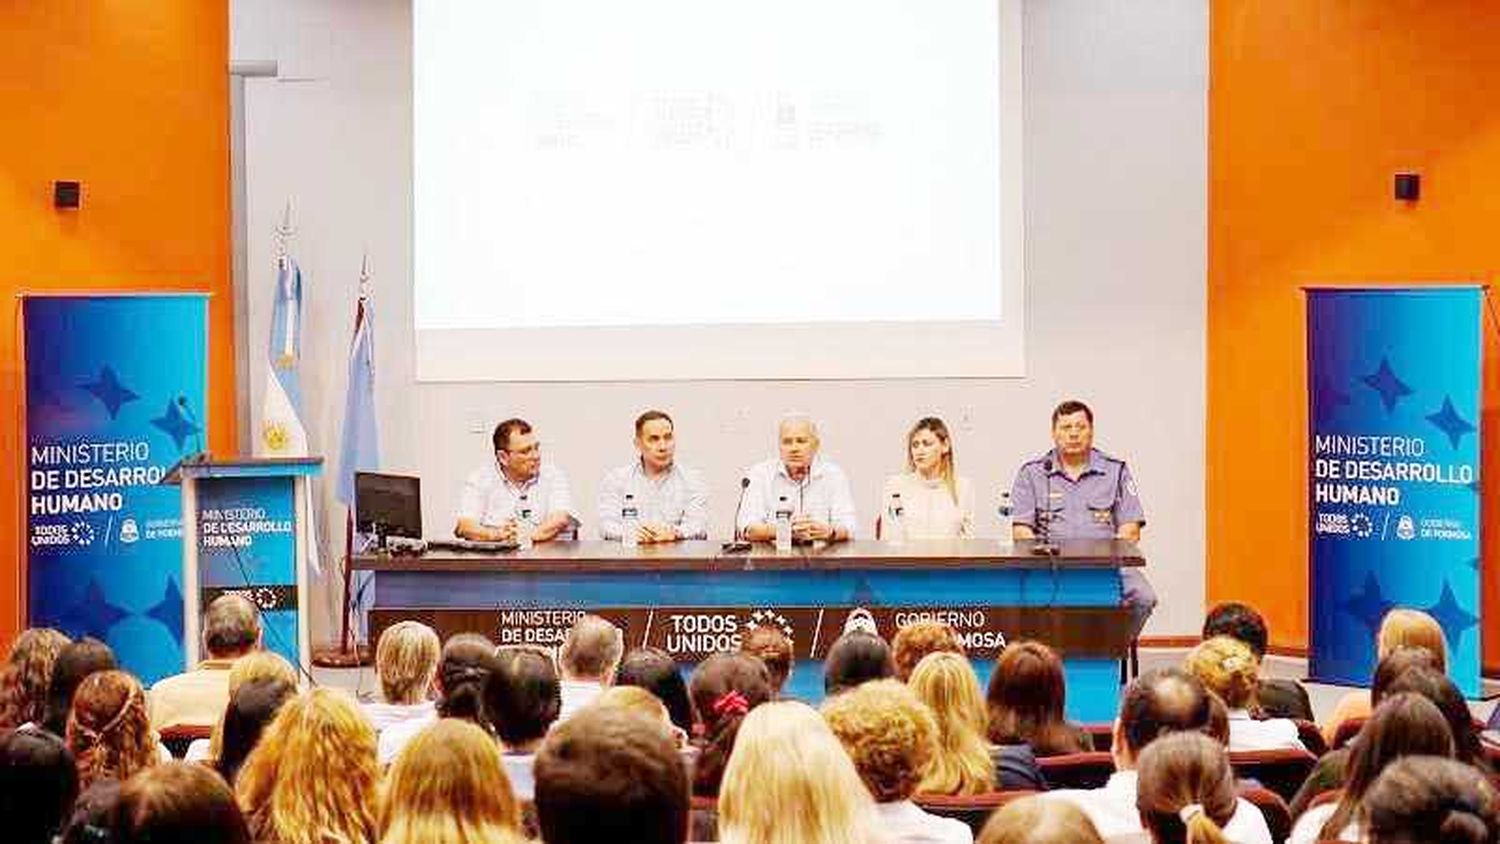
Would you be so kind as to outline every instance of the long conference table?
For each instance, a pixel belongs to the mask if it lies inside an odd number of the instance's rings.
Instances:
[[[1005,642],[1024,638],[1044,641],[1062,653],[1068,686],[1067,713],[1073,721],[1106,722],[1116,715],[1120,688],[1120,661],[1130,646],[1130,612],[1121,606],[1120,568],[1146,563],[1135,543],[1106,540],[1064,541],[1057,556],[1036,556],[1030,542],[971,539],[904,542],[857,541],[779,551],[765,544],[745,553],[724,553],[716,540],[627,547],[614,541],[551,542],[516,551],[429,550],[421,555],[364,554],[352,559],[352,568],[376,573],[368,620],[371,642],[388,626],[406,618],[424,621],[445,637],[458,632],[481,632],[500,644],[555,647],[584,611],[608,618],[623,629],[628,647],[656,646],[688,666],[715,652],[737,649],[743,632],[761,625],[779,625],[791,638],[797,660],[785,694],[814,703],[822,698],[822,662],[832,642],[850,625],[872,626],[889,640],[900,627],[921,618],[946,620],[958,631],[984,684]]]

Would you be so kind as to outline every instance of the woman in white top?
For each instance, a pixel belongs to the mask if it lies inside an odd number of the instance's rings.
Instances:
[[[917,421],[907,434],[907,472],[887,478],[881,498],[887,515],[882,519],[881,536],[889,540],[914,539],[938,539],[974,536],[973,488],[969,480],[955,475],[953,447],[947,425],[936,417],[926,417]],[[893,503],[898,495],[902,510],[899,526],[888,523]]]
[[[1184,667],[1222,700],[1228,711],[1229,751],[1248,751],[1282,749],[1305,749],[1295,722],[1284,718],[1257,720],[1258,709],[1257,694],[1259,667],[1252,651],[1244,643],[1226,636],[1215,636],[1201,643],[1188,654]]]

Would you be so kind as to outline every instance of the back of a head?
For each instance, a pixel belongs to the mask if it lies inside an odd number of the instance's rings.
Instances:
[[[695,766],[693,789],[695,794],[709,796],[717,793],[722,775],[731,755],[740,726],[747,714],[773,698],[773,691],[768,669],[758,658],[742,653],[720,653],[712,655],[697,666],[692,675],[689,686],[693,704],[704,726],[704,746]]]
[[[693,711],[687,688],[687,684],[679,667],[670,655],[660,648],[646,647],[636,649],[626,654],[622,660],[614,681],[616,686],[637,686],[650,691],[666,706],[673,723],[685,732],[691,733],[693,728]]]
[[[450,637],[442,648],[438,674],[440,696],[436,707],[440,716],[459,718],[481,723],[483,716],[483,690],[485,681],[495,665],[495,647],[485,636],[475,633],[461,633]]]
[[[590,706],[578,712],[549,732],[535,760],[535,802],[543,838],[549,844],[593,844],[597,842],[633,841],[642,844],[680,844],[687,838],[689,806],[688,780],[685,766],[663,724],[622,708]]]
[[[1119,732],[1130,755],[1137,757],[1158,737],[1177,732],[1202,732],[1209,727],[1212,715],[1210,694],[1197,679],[1180,668],[1156,669],[1141,675],[1128,687],[1121,705]]]
[[[673,726],[665,706],[657,697],[645,689],[634,686],[617,686],[605,690],[591,705],[615,707],[634,712],[659,721],[664,725]]]
[[[1237,640],[1249,647],[1257,660],[1262,659],[1266,653],[1269,638],[1267,626],[1262,615],[1251,606],[1237,602],[1224,602],[1213,607],[1206,615],[1202,630],[1202,639],[1207,640],[1217,636],[1226,636]]]
[[[1371,690],[1372,704],[1378,706],[1388,692],[1391,685],[1409,671],[1419,668],[1441,673],[1437,660],[1433,653],[1425,648],[1402,646],[1393,649],[1379,660],[1372,679]]]
[[[209,768],[196,764],[174,761],[153,767],[127,780],[122,787],[117,808],[116,841],[120,844],[249,844],[251,839],[244,819],[231,791],[221,778]]]
[[[1137,805],[1143,824],[1158,844],[1219,844],[1226,841],[1222,831],[1234,815],[1238,805],[1234,774],[1225,748],[1207,736],[1197,732],[1180,732],[1152,741],[1138,758]]]
[[[907,800],[914,792],[936,748],[937,726],[930,710],[902,683],[893,679],[868,682],[825,701],[821,710],[825,719],[848,753],[864,783],[878,804]]]
[[[826,694],[836,694],[869,681],[895,677],[895,669],[889,645],[879,636],[858,629],[842,634],[830,647],[824,661],[824,689]]]
[[[1410,756],[1399,760],[1385,768],[1366,794],[1363,805],[1366,839],[1371,844],[1491,844],[1500,839],[1500,798],[1485,776],[1473,767],[1453,760],[1434,757]]]
[[[28,723],[41,723],[45,716],[47,696],[56,659],[70,641],[65,635],[53,628],[29,628],[19,634],[12,646],[4,666],[0,668],[0,729],[8,729]]]
[[[55,661],[49,685],[44,727],[58,735],[64,733],[73,698],[77,688],[87,676],[93,673],[117,668],[116,658],[109,646],[96,639],[87,637],[64,646]]]
[[[228,681],[228,687],[231,694],[243,684],[254,680],[271,679],[277,680],[295,688],[299,682],[297,668],[279,654],[270,650],[255,650],[236,660],[230,670]]]
[[[892,657],[896,677],[904,682],[909,678],[916,665],[928,654],[942,652],[965,655],[964,647],[955,630],[945,622],[924,620],[914,622],[898,630],[891,641]]]
[[[379,638],[376,651],[376,668],[385,701],[395,704],[414,704],[423,701],[431,686],[439,663],[441,646],[436,632],[426,625],[415,621],[402,621],[385,629]]]
[[[1210,691],[1217,695],[1231,710],[1252,710],[1257,708],[1258,666],[1253,651],[1245,643],[1227,636],[1216,636],[1201,643],[1191,650],[1184,661],[1184,667]]]
[[[483,688],[485,719],[508,747],[517,748],[542,739],[556,720],[561,710],[561,696],[559,679],[551,659],[541,652],[520,649],[499,651],[493,662],[494,666],[485,680]]]
[[[1448,660],[1447,642],[1442,628],[1432,616],[1419,610],[1399,608],[1389,611],[1383,619],[1377,635],[1377,653],[1381,658],[1398,647],[1418,647],[1428,649],[1437,658],[1439,671],[1446,672]]]
[[[38,728],[25,727],[0,734],[0,816],[6,825],[7,839],[25,844],[49,844],[66,818],[79,791],[78,776],[74,757],[59,738]]]
[[[995,769],[986,736],[988,720],[984,699],[973,667],[966,657],[954,653],[938,652],[927,655],[916,665],[906,684],[914,694],[932,713],[938,729],[937,749],[918,789],[924,793],[947,794],[974,794],[993,790],[995,783]]]
[[[769,670],[775,691],[779,695],[790,675],[794,659],[794,649],[793,642],[781,628],[771,624],[764,624],[756,627],[743,637],[741,644],[741,651],[759,658]]]
[[[431,842],[491,841],[513,835],[519,840],[520,811],[502,762],[500,750],[491,737],[477,725],[457,719],[441,719],[419,733],[402,749],[387,777],[378,821],[382,844],[427,844]]]
[[[1053,650],[1044,644],[1026,639],[1009,643],[1000,654],[990,678],[986,696],[990,714],[990,739],[998,744],[1037,740],[1036,731],[1063,722],[1066,699],[1066,689],[1061,660]]]
[[[83,790],[73,805],[59,840],[61,844],[110,844],[113,840],[113,828],[121,790],[121,782],[113,779],[103,779]]]
[[[1390,695],[1381,703],[1361,730],[1359,740],[1352,744],[1346,764],[1343,791],[1334,811],[1324,823],[1320,834],[1323,839],[1336,840],[1356,817],[1362,800],[1382,770],[1400,758],[1417,755],[1427,755],[1451,758],[1454,752],[1453,737],[1443,714],[1432,702],[1418,694],[1403,692]]]
[[[1036,796],[1029,796],[1009,803],[991,815],[977,839],[977,844],[1104,844],[1090,817],[1071,801],[1046,799]]]
[[[1461,761],[1472,764],[1484,764],[1484,756],[1477,729],[1474,724],[1472,714],[1462,694],[1450,678],[1436,670],[1418,667],[1405,672],[1387,685],[1382,700],[1401,693],[1415,693],[1431,701],[1444,716],[1454,741],[1454,756]]]
[[[227,782],[234,783],[245,760],[258,743],[265,729],[285,702],[296,694],[296,688],[280,679],[258,679],[241,684],[232,694],[224,715],[221,748],[214,766]]]
[[[80,685],[75,694],[66,729],[66,741],[77,760],[81,784],[86,786],[101,778],[126,779],[157,761],[158,743],[148,719],[144,690],[133,676],[123,671],[110,670],[91,673]]]
[[[559,651],[559,662],[565,679],[609,682],[618,666],[623,654],[623,635],[619,628],[604,618],[594,615],[584,615],[578,619],[570,630]]]
[[[231,593],[222,595],[211,602],[202,619],[202,637],[205,650],[210,657],[223,659],[237,657],[258,647],[261,639],[262,624],[259,611],[253,602],[238,594]]]

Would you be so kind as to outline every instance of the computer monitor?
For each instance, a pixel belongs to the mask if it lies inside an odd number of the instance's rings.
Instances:
[[[422,519],[420,497],[420,478],[414,477],[357,471],[355,475],[355,514],[356,530],[362,533],[375,535],[383,546],[385,537],[422,538]]]

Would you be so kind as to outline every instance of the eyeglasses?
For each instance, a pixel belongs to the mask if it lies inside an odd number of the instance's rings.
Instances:
[[[539,442],[535,442],[523,449],[516,450],[514,449],[502,449],[502,451],[508,454],[518,455],[527,457],[539,454],[542,444]]]

